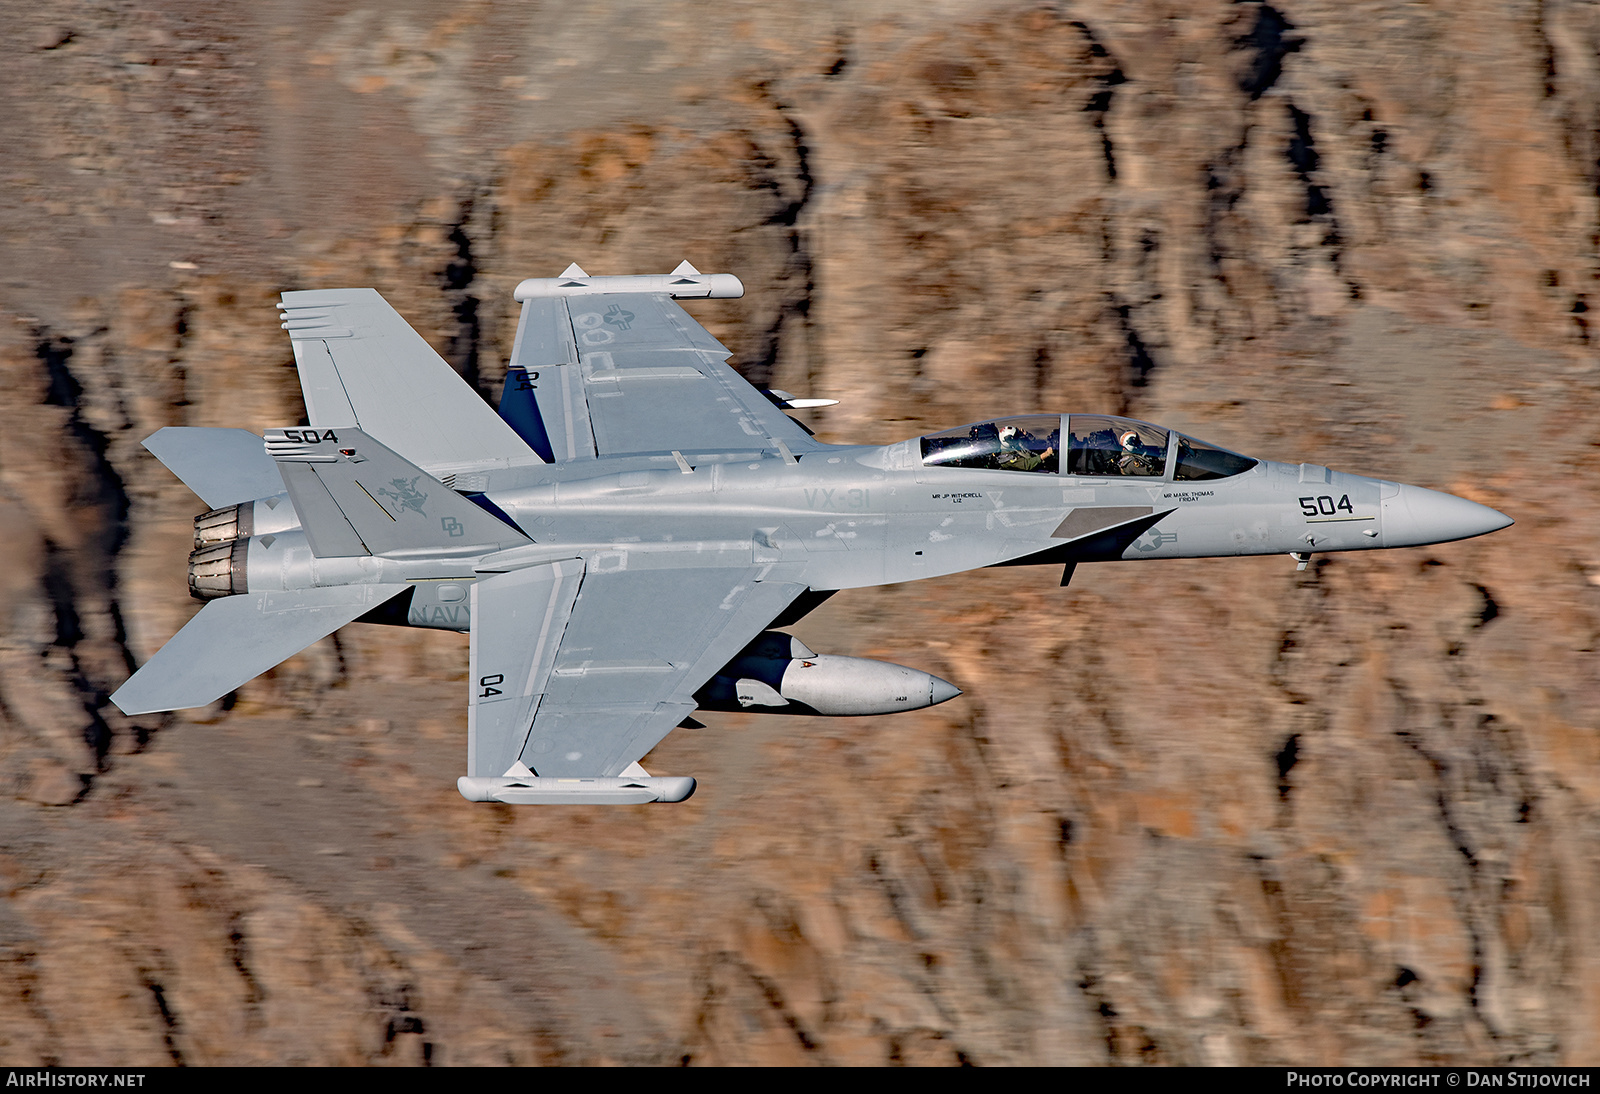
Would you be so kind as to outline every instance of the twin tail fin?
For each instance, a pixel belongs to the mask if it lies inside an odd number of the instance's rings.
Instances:
[[[330,428],[306,427],[267,430],[265,448],[278,466],[313,552],[319,557],[439,552],[462,554],[511,548],[532,542],[518,528],[460,494],[360,430],[349,427]]]

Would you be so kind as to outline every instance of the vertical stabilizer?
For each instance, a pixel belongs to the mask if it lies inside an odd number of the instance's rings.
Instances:
[[[364,288],[286,292],[282,296],[282,324],[292,339],[310,425],[321,428],[357,427],[435,476],[538,464],[542,461],[484,401],[374,289]]]
[[[531,374],[526,368],[514,365],[508,368],[499,408],[500,415],[546,463],[555,463],[552,445],[535,398],[535,380],[538,374]]]
[[[265,435],[266,451],[276,460],[313,552],[320,557],[428,550],[460,554],[475,548],[486,552],[523,545],[531,541],[506,520],[499,519],[358,429],[269,429]]]

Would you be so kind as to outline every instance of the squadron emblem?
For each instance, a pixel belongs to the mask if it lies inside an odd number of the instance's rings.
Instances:
[[[378,494],[394,499],[403,511],[410,509],[421,515],[426,516],[423,506],[429,495],[416,489],[415,484],[422,476],[415,476],[408,482],[402,478],[397,478],[390,481],[395,490],[379,489]]]

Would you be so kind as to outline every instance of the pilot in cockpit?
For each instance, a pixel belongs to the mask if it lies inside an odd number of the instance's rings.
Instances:
[[[1012,425],[1006,425],[999,432],[1000,449],[998,455],[999,467],[1004,470],[1031,471],[1038,469],[1054,455],[1055,449],[1052,445],[1041,452],[1035,452],[1028,443],[1035,439],[1029,434]]]
[[[1118,459],[1118,466],[1121,474],[1132,476],[1153,476],[1161,473],[1157,460],[1158,452],[1151,446],[1142,444],[1137,432],[1130,429],[1122,433],[1119,438],[1122,453]]]

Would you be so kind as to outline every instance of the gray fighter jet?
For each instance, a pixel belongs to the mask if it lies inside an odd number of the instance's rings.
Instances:
[[[470,634],[466,799],[518,803],[637,803],[688,798],[694,779],[649,777],[638,761],[697,709],[863,716],[927,707],[960,694],[951,683],[912,668],[814,652],[782,630],[835,592],[1001,565],[1056,565],[1065,586],[1079,562],[1287,553],[1304,565],[1311,553],[1416,546],[1482,535],[1513,523],[1500,512],[1455,496],[1304,464],[1266,462],[1145,422],[1101,414],[1032,414],[970,424],[884,446],[824,445],[784,409],[824,403],[756,389],[725,363],[730,354],[673,300],[743,295],[737,277],[701,274],[686,262],[667,276],[590,277],[579,268],[517,285],[521,315],[498,416],[373,289],[284,292],[280,308],[294,350],[310,425],[265,431],[166,427],[144,444],[213,509],[196,519],[189,588],[206,606],[111,698],[129,715],[209,704],[352,620],[447,629]]]

